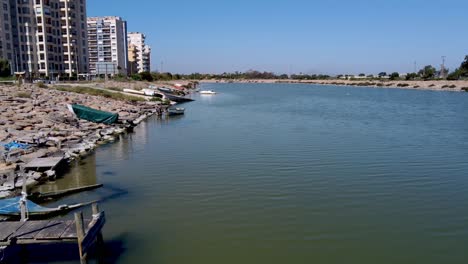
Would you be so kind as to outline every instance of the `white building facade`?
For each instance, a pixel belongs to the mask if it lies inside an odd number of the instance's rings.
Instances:
[[[127,42],[127,22],[119,17],[94,17],[87,20],[88,28],[89,65],[90,73],[95,75],[106,74],[127,74],[128,55],[127,52],[128,47]]]
[[[135,46],[136,52],[136,62],[135,62],[137,70],[138,73],[145,72],[150,72],[151,70],[151,50],[150,46],[146,45],[146,37],[144,34],[137,32],[132,32],[128,34],[128,44],[131,45]]]

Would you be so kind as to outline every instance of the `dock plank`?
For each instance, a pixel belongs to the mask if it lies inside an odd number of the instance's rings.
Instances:
[[[45,221],[28,221],[18,230],[12,236],[12,237],[16,237],[18,239],[34,239],[35,236],[45,228],[47,228],[50,221],[51,220],[47,220]]]
[[[25,222],[3,222],[1,223],[0,234],[0,241],[7,241],[9,237],[13,234],[25,224]]]
[[[35,237],[36,240],[49,240],[60,239],[61,236],[73,221],[61,221],[53,220],[48,223],[48,224],[46,228],[42,229]]]
[[[60,238],[69,239],[77,238],[76,225],[75,221],[74,220],[70,222],[72,222],[62,234],[61,234]],[[89,225],[91,221],[92,220],[84,220],[85,230],[86,233],[89,229]]]
[[[63,157],[49,157],[47,158],[37,158],[31,161],[25,165],[25,169],[36,168],[55,168],[63,159]]]

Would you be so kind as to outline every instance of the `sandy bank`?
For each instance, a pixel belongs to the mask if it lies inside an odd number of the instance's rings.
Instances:
[[[454,81],[439,80],[427,81],[417,81],[395,80],[394,81],[388,80],[383,81],[379,80],[364,80],[360,81],[354,80],[201,80],[200,83],[285,83],[308,84],[333,85],[360,86],[380,88],[398,88],[427,90],[446,91],[455,91],[459,92],[468,89],[468,80]]]

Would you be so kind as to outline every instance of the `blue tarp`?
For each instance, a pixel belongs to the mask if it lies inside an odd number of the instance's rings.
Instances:
[[[21,149],[25,150],[29,148],[30,146],[28,144],[18,143],[14,141],[13,142],[6,144],[2,144],[4,148],[6,151],[10,151],[16,149]]]

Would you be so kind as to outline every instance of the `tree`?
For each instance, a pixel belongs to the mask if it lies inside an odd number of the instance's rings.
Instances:
[[[153,77],[150,72],[142,72],[139,74],[142,80],[145,81],[152,82],[154,80]]]
[[[8,60],[2,59],[0,59],[0,77],[7,77],[11,76],[11,68]]]
[[[424,68],[419,71],[419,75],[423,77],[422,78],[426,80],[434,78],[436,73],[436,70],[432,65],[428,65],[424,67]]]
[[[363,73],[359,74],[359,77],[363,77],[367,76]]]
[[[387,73],[385,72],[381,72],[377,75],[381,78],[387,76]]]
[[[464,60],[461,64],[458,70],[459,76],[459,77],[464,76],[468,76],[468,55],[466,55]]]
[[[398,72],[394,72],[390,75],[390,79],[393,80],[399,79],[399,73]]]
[[[413,80],[418,77],[418,74],[416,73],[408,73],[406,76],[406,80]]]
[[[447,76],[447,80],[459,80],[460,76],[461,76],[461,72],[460,69],[456,69],[455,71],[451,73]]]

